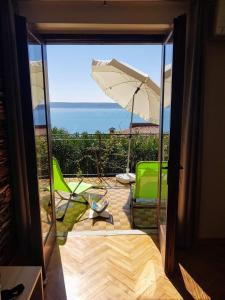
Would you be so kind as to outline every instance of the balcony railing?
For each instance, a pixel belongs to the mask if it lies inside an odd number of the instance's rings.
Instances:
[[[64,176],[71,177],[75,175],[94,176],[101,174],[103,176],[112,176],[118,173],[124,172],[126,168],[129,134],[104,134],[100,133],[92,134],[82,133],[84,134],[68,134],[60,133],[58,134],[52,134],[52,144],[53,154],[58,160]],[[159,136],[155,134],[148,135],[144,134],[136,133],[131,135],[131,147],[130,168],[132,172],[134,172],[136,163],[142,160],[158,160],[159,140]]]

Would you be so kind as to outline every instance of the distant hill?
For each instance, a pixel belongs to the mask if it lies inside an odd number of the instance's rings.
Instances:
[[[50,107],[53,108],[101,108],[114,109],[121,108],[121,106],[116,103],[102,102],[50,102]]]

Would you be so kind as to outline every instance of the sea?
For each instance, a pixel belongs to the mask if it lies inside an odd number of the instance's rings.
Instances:
[[[109,133],[109,128],[115,128],[115,130],[120,130],[129,128],[131,113],[117,104],[115,103],[86,103],[88,102],[82,103],[56,102],[50,102],[51,127],[62,128],[66,130],[70,133],[79,133],[86,132],[91,134],[99,131],[102,133]],[[34,114],[36,121],[37,119],[36,125],[41,125],[44,111],[42,105],[39,105],[35,110]],[[134,114],[133,123],[146,123],[146,121],[140,117]]]

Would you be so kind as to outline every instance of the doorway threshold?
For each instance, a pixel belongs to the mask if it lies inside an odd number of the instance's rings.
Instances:
[[[132,230],[103,230],[95,231],[91,230],[83,231],[73,231],[68,233],[68,237],[81,236],[108,236],[127,235],[144,235],[157,234],[157,229],[146,229],[142,230],[138,229],[134,229]],[[59,235],[58,236],[59,238]]]

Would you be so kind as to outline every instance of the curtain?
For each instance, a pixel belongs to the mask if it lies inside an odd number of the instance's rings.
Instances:
[[[4,91],[4,103],[6,114],[6,123],[8,138],[9,175],[10,184],[12,188],[12,201],[13,205],[10,213],[15,227],[13,239],[16,246],[15,249],[17,256],[11,257],[12,263],[23,264],[23,258],[25,258],[24,262],[29,263],[29,252],[31,240],[29,236],[30,221],[29,212],[28,191],[26,183],[27,174],[26,171],[26,163],[21,112],[20,90],[18,70],[16,41],[14,17],[14,9],[10,0],[0,1],[0,59],[2,74],[2,83]]]
[[[200,175],[201,161],[200,157],[201,147],[202,109],[201,82],[202,78],[203,54],[204,22],[204,1],[199,0],[192,3],[190,9],[187,27],[187,35],[185,83],[184,96],[183,120],[182,129],[181,156],[180,164],[183,168],[180,172],[180,183],[178,203],[177,233],[176,240],[177,245],[185,247],[190,246],[194,241],[196,236],[198,223],[197,217],[198,219],[200,184]]]

